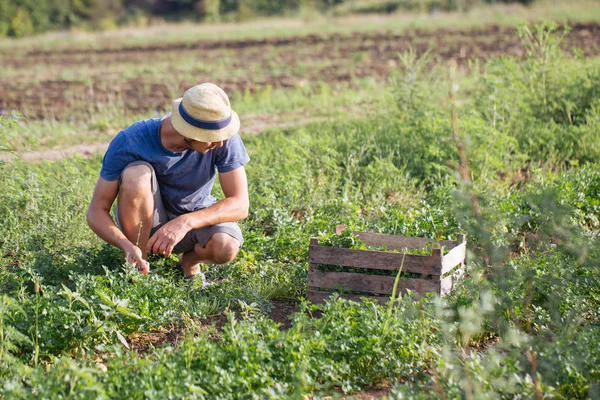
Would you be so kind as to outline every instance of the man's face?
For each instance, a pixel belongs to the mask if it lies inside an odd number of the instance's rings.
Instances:
[[[185,142],[189,149],[193,150],[202,154],[206,153],[212,149],[222,147],[224,141],[210,142],[202,142],[187,138],[184,138],[184,142]]]

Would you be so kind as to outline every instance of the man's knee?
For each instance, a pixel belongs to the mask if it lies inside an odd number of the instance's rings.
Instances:
[[[212,249],[213,261],[218,264],[223,264],[228,263],[234,260],[237,255],[239,251],[240,245],[239,241],[231,236],[225,233],[215,233],[212,237],[207,244]]]
[[[152,170],[146,165],[135,165],[126,168],[121,175],[121,183],[119,189],[120,194],[124,191],[133,192],[144,192],[152,189]]]

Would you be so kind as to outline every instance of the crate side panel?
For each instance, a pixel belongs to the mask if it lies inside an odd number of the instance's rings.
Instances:
[[[438,243],[438,241],[430,238],[407,237],[403,236],[365,232],[354,231],[353,234],[363,240],[367,245],[376,247],[387,246],[388,249],[398,250],[409,249],[407,250],[420,249],[426,246],[430,243]],[[439,240],[440,245],[451,249],[457,246],[461,242],[449,240]]]
[[[322,272],[318,270],[317,265],[318,264],[309,263],[308,277],[307,278],[308,282],[310,282],[315,279],[319,279],[318,278],[321,273]]]
[[[396,277],[342,272],[326,272],[320,271],[316,270],[309,273],[308,284],[310,288],[317,288],[337,290],[356,291],[388,295],[392,294],[395,278]],[[438,292],[439,288],[439,280],[409,279],[400,279],[398,286],[399,292],[404,292],[408,290],[414,291],[421,294],[427,292]]]
[[[442,297],[447,295],[451,293],[455,289],[456,285],[464,275],[465,271],[465,266],[463,265],[452,274],[443,279],[439,281],[439,293]]]
[[[376,251],[366,250],[359,250],[310,245],[309,248],[309,262],[312,264],[322,264],[385,270],[397,270],[402,266],[402,271],[438,276],[441,274],[441,259],[435,257]]]
[[[466,255],[466,242],[461,243],[461,244],[454,248],[447,254],[443,257],[442,264],[442,268],[441,275],[445,274],[451,270],[459,264],[464,263]]]
[[[449,277],[443,278],[440,282],[440,291],[439,293],[442,297],[447,295],[452,292],[453,286],[453,281],[452,276],[447,276]]]

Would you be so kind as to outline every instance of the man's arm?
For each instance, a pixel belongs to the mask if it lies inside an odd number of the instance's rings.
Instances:
[[[149,269],[147,261],[143,260],[141,250],[128,240],[127,238],[116,225],[110,215],[110,210],[118,192],[118,181],[108,181],[100,177],[97,181],[87,213],[87,222],[90,227],[100,238],[113,245],[121,249],[126,255],[127,262],[132,265],[140,267],[142,273],[147,273]]]
[[[244,219],[248,216],[249,202],[247,179],[244,167],[243,166],[232,171],[219,174],[219,179],[225,198],[209,207],[186,215],[190,229],[195,229],[224,222],[235,222]]]
[[[247,218],[249,207],[249,201],[247,179],[244,167],[243,166],[232,171],[224,173],[219,173],[219,179],[225,198],[211,206],[201,210],[182,215],[170,221],[161,227],[150,239],[146,248],[149,253],[151,251],[157,254],[163,254],[168,257],[171,253],[175,245],[191,230],[226,222],[234,222]]]

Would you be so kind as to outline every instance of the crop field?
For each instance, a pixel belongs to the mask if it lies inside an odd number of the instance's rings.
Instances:
[[[600,23],[600,9],[588,6],[580,19],[571,10],[567,28],[555,8],[549,16],[562,23],[543,22],[519,9],[520,20],[496,24],[491,16],[477,24],[439,21],[430,27],[398,25],[393,18],[366,28],[360,19],[325,32],[278,29],[230,33],[212,38],[197,27],[171,35],[148,31],[149,39],[114,33],[80,38],[68,34],[0,42],[0,399],[433,399],[489,399],[600,398]],[[186,282],[177,270],[177,257],[150,257],[150,275],[141,275],[128,266],[119,250],[101,241],[86,224],[86,212],[108,140],[132,121],[161,116],[188,86],[209,80],[225,88],[242,120],[241,136],[252,160],[246,165],[250,197],[250,216],[239,224],[246,240],[236,260],[226,265],[202,265],[210,286]],[[446,297],[401,290],[385,304],[348,301],[335,296],[323,306],[307,302],[310,237],[330,247],[370,248],[349,233],[334,235],[338,223],[360,231],[446,240],[467,235],[467,273]],[[411,279],[399,266],[388,274],[398,280]]]
[[[525,53],[514,28],[491,25],[479,28],[449,28],[434,30],[407,30],[397,34],[392,31],[358,32],[348,34],[314,35],[294,37],[241,40],[204,40],[193,42],[116,46],[112,44],[103,48],[68,48],[46,50],[33,48],[22,51],[16,58],[13,49],[0,52],[0,59],[4,67],[0,80],[0,109],[18,109],[30,119],[57,118],[62,119],[118,103],[131,115],[159,110],[182,90],[197,81],[216,80],[228,92],[255,92],[266,87],[279,88],[295,88],[313,81],[333,86],[352,83],[364,78],[386,78],[398,65],[397,55],[412,48],[419,53],[429,50],[441,60],[454,59],[464,65],[469,61],[504,56],[523,57]],[[578,48],[586,56],[600,55],[600,23],[574,24],[562,43],[565,50]]]

